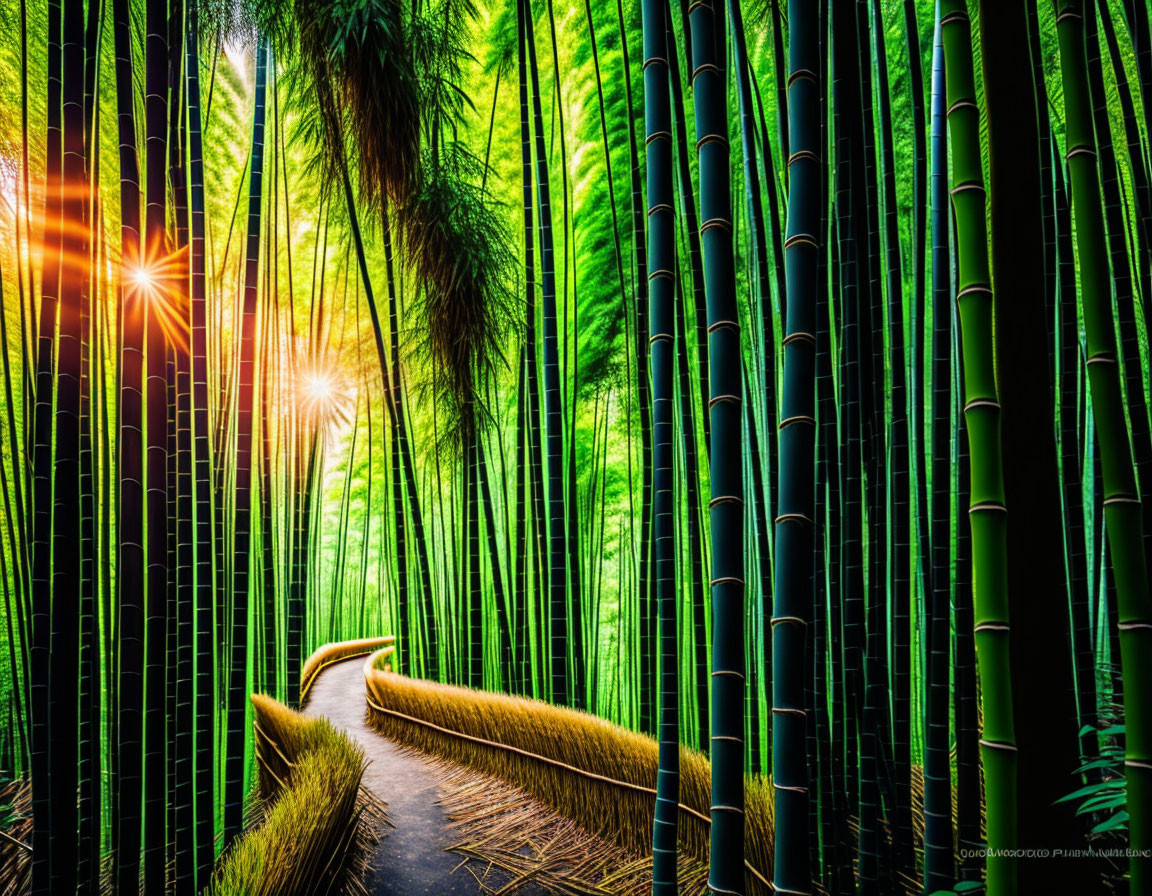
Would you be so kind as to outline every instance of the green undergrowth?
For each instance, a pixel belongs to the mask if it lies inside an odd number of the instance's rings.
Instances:
[[[263,695],[252,695],[255,717],[259,797],[263,807],[255,824],[241,836],[223,859],[209,893],[213,896],[289,896],[309,894],[363,893],[364,874],[376,835],[375,817],[383,810],[360,788],[365,763],[362,751],[344,734],[326,720],[308,718]]]
[[[594,834],[611,839],[636,855],[650,854],[658,751],[657,741],[584,712],[558,707],[536,700],[419,680],[371,669],[368,675],[368,696],[381,707],[472,738],[502,744],[522,753],[463,738],[369,708],[369,721],[377,730],[394,740],[470,766],[514,784]],[[681,849],[702,862],[708,862],[711,776],[709,760],[694,749],[681,747],[679,836]],[[771,787],[766,778],[746,779],[746,860],[755,871],[746,873],[749,893],[767,892],[760,878],[771,880],[773,840],[773,807]]]

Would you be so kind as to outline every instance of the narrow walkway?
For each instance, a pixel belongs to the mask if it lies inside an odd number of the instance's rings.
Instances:
[[[453,844],[448,816],[437,802],[440,776],[429,762],[414,753],[405,751],[367,725],[363,670],[364,656],[331,665],[321,672],[311,690],[305,714],[324,717],[346,732],[363,748],[368,764],[363,783],[386,803],[394,828],[387,830],[381,841],[374,863],[376,867],[372,883],[374,896],[471,896],[484,893],[471,873],[460,866],[464,857],[445,851]],[[532,885],[516,891],[522,896],[534,896],[544,891]]]

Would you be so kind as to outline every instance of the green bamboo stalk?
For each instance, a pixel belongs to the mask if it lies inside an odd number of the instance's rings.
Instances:
[[[1130,824],[1130,893],[1143,894],[1152,890],[1152,717],[1150,713],[1152,688],[1152,602],[1143,547],[1141,500],[1138,494],[1118,370],[1105,235],[1084,38],[1084,3],[1077,0],[1060,0],[1057,18],[1066,126],[1066,157],[1070,176],[1077,251],[1081,274],[1081,303],[1086,339],[1086,366],[1102,470],[1104,518],[1115,584],[1125,711],[1125,763]]]
[[[1000,407],[996,387],[992,338],[992,292],[985,217],[985,194],[979,144],[979,110],[976,100],[969,18],[963,0],[944,0],[941,23],[947,84],[948,118],[952,156],[952,200],[957,233],[958,293],[965,401],[964,414],[968,432],[971,479],[969,518],[971,524],[974,629],[983,706],[983,722],[980,744],[987,808],[987,884],[989,896],[1006,896],[1016,891],[1016,859],[1004,852],[1016,847],[1016,752],[1010,681],[1006,556],[1007,515],[1000,448]]]
[[[33,403],[30,437],[27,444],[32,448],[29,486],[31,525],[31,635],[29,692],[31,723],[32,848],[31,891],[38,896],[49,891],[52,872],[51,852],[53,843],[51,777],[52,773],[51,682],[52,569],[51,556],[53,529],[53,416],[57,346],[56,331],[60,293],[62,145],[61,76],[61,6],[59,0],[48,3],[47,138],[45,165],[45,220],[40,307],[34,342],[34,390],[25,388]]]
[[[215,860],[215,783],[213,753],[215,738],[215,639],[213,558],[216,542],[223,534],[213,530],[212,484],[214,477],[210,447],[207,317],[206,226],[204,168],[201,125],[198,26],[199,0],[191,0],[188,7],[185,41],[186,110],[188,151],[189,229],[193,466],[195,497],[195,639],[194,804],[194,849],[195,881],[198,889],[205,886]]]

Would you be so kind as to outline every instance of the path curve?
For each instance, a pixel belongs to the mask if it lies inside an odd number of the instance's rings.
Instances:
[[[461,866],[464,858],[445,850],[453,844],[449,817],[437,802],[439,777],[431,763],[414,753],[405,750],[367,726],[363,656],[328,665],[319,675],[309,693],[305,715],[327,718],[363,748],[368,765],[362,782],[384,802],[394,826],[382,837],[374,862],[376,869],[371,883],[373,896],[471,896],[484,893],[471,873]],[[519,896],[535,896],[544,892],[534,885],[518,889]]]

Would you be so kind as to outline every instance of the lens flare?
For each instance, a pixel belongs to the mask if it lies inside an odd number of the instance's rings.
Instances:
[[[154,288],[155,284],[152,273],[146,268],[142,267],[137,267],[136,269],[129,272],[129,280],[136,290],[143,292],[149,292]]]
[[[297,361],[296,384],[296,397],[299,410],[305,419],[322,429],[341,423],[347,423],[350,418],[350,409],[354,402],[354,390],[347,376],[329,352],[325,351],[316,354],[308,353]]]
[[[328,376],[322,375],[309,378],[305,384],[305,389],[311,400],[320,403],[325,403],[331,400],[333,393],[333,384],[331,380]]]
[[[160,326],[169,344],[181,351],[188,351],[190,322],[189,317],[187,278],[187,248],[182,248],[164,256],[148,250],[141,259],[125,258],[121,265],[121,279],[129,307],[135,304]]]

